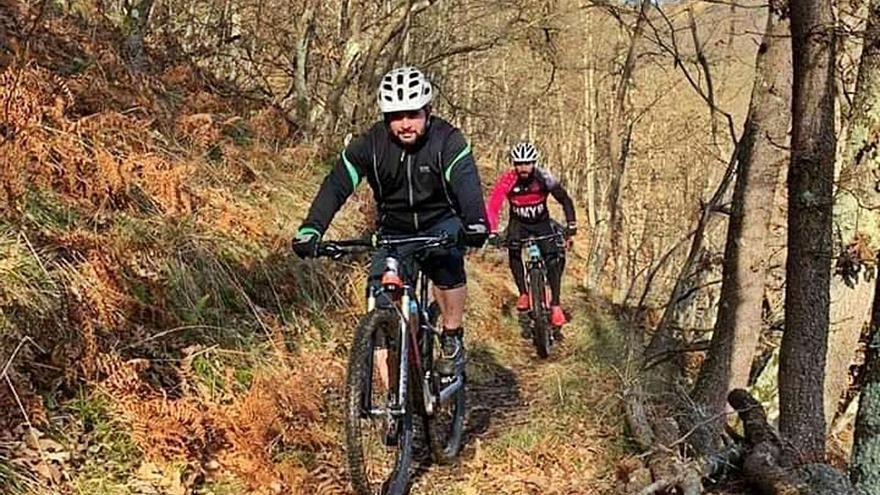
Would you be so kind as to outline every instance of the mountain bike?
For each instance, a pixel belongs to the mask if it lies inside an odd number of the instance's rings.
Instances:
[[[547,279],[547,272],[540,246],[540,242],[548,240],[558,242],[564,239],[564,233],[560,232],[539,236],[530,236],[520,240],[514,241],[509,240],[503,243],[509,248],[524,248],[528,254],[525,262],[526,280],[530,298],[530,306],[529,310],[520,314],[519,322],[525,338],[531,338],[539,357],[544,358],[549,357],[551,347],[554,341],[559,339],[560,329],[552,326],[549,319],[551,294]]]
[[[465,407],[464,393],[465,387],[464,358],[458,359],[454,376],[445,376],[434,371],[434,362],[439,353],[439,327],[440,309],[436,302],[429,303],[429,279],[418,267],[418,260],[433,250],[449,248],[457,241],[446,233],[438,236],[384,236],[368,240],[347,240],[321,243],[317,254],[337,260],[348,254],[386,248],[387,255],[380,285],[368,292],[367,311],[358,325],[349,357],[345,395],[345,436],[347,464],[352,485],[358,495],[388,494],[395,495],[407,493],[414,452],[414,436],[413,417],[417,414],[422,418],[433,459],[439,463],[450,463],[457,457],[463,440]],[[408,277],[401,268],[404,262],[413,266],[414,273]]]

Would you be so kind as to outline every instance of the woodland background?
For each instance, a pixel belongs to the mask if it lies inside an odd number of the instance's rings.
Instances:
[[[556,362],[536,364],[514,337],[510,282],[503,255],[487,251],[472,257],[472,300],[468,316],[474,392],[485,393],[497,424],[475,429],[458,471],[428,470],[419,489],[432,493],[661,493],[665,491],[731,493],[880,493],[880,371],[875,297],[878,187],[880,4],[878,0],[725,1],[348,0],[48,1],[0,0],[0,354],[4,384],[0,385],[0,485],[6,493],[346,493],[339,434],[339,397],[351,327],[361,309],[361,266],[298,261],[288,254],[289,239],[343,142],[378,117],[373,93],[383,72],[404,62],[424,69],[439,91],[434,111],[461,127],[474,147],[486,187],[506,166],[506,149],[520,139],[533,140],[576,201],[582,231],[570,256],[565,303],[577,313],[572,337]],[[328,237],[363,234],[371,214],[370,193],[362,188],[339,215]]]

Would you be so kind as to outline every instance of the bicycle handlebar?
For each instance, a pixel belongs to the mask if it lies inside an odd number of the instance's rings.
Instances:
[[[327,257],[337,260],[346,255],[374,251],[379,248],[388,247],[393,248],[404,245],[421,243],[411,252],[414,254],[428,249],[452,247],[457,243],[457,239],[445,233],[436,236],[426,235],[413,236],[409,235],[375,235],[368,239],[351,239],[332,241],[326,241],[319,243],[317,255],[321,257]]]
[[[522,239],[512,241],[508,239],[504,239],[499,243],[499,247],[519,247],[531,242],[537,242],[559,238],[565,238],[565,232],[555,232],[555,233],[538,236],[529,236]]]

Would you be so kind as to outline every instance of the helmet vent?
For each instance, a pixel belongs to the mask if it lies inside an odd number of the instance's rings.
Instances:
[[[432,102],[433,94],[431,84],[421,71],[414,67],[406,66],[394,69],[384,75],[379,85],[377,99],[380,109],[384,113],[389,113],[419,110]]]

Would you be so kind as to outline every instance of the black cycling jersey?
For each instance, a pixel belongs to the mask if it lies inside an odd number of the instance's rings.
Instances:
[[[431,116],[425,135],[411,147],[404,147],[392,137],[385,122],[378,122],[365,133],[352,141],[342,153],[336,165],[323,182],[300,231],[314,229],[323,234],[339,209],[361,181],[365,178],[372,188],[378,211],[378,228],[399,233],[413,233],[422,231],[441,221],[456,216],[461,218],[465,226],[477,224],[486,225],[486,216],[479,175],[470,147],[459,130],[441,118]]]

